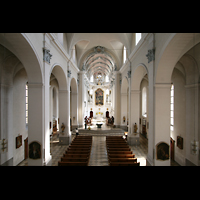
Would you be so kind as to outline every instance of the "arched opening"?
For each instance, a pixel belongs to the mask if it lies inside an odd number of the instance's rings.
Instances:
[[[145,125],[147,134],[148,134],[148,128],[147,124],[148,120],[148,107],[147,94],[148,94],[147,90],[145,89],[146,91],[146,98],[144,98],[145,96],[141,95],[143,94],[142,92],[143,88],[146,88],[148,87],[148,72],[146,66],[142,64],[140,64],[133,72],[132,76],[131,91],[131,125],[132,131],[135,123],[136,123],[139,128],[137,132],[142,133],[142,126]],[[142,113],[142,109],[144,105],[146,105],[146,115],[145,113]],[[146,99],[146,104],[145,102],[145,99]],[[144,119],[144,121],[141,120]]]
[[[140,120],[139,129],[141,134],[146,138],[148,138],[148,134],[149,130],[148,125],[148,117],[149,119],[148,110],[148,101],[149,97],[148,93],[149,95],[148,86],[149,84],[148,79],[148,75],[146,74],[143,78],[141,82],[140,89]]]
[[[127,127],[129,120],[129,102],[128,104],[129,96],[129,87],[127,78],[124,77],[123,81],[122,79],[121,92],[121,102],[124,102],[121,105],[121,128],[122,128],[126,131],[128,131],[128,127]]]
[[[173,127],[170,131],[170,138],[176,145],[172,146],[171,142],[171,159],[181,165],[199,165],[198,152],[193,154],[191,150],[191,141],[199,141],[199,129],[198,125],[199,121],[199,107],[200,103],[199,98],[199,71],[198,55],[200,51],[200,44],[197,44],[191,49],[182,56],[175,66],[172,73],[171,80],[173,84],[173,90],[171,90],[171,102],[170,106],[172,107],[173,102],[173,114],[170,107],[171,115],[170,113],[170,118],[173,123]],[[173,121],[172,119],[172,113],[173,115]],[[172,97],[174,93],[174,98]]]
[[[70,123],[71,121],[70,126],[71,130],[72,130],[78,127],[78,108],[77,110],[78,106],[78,99],[77,86],[75,78],[73,78],[71,79],[70,92]]]
[[[191,153],[191,142],[199,140],[199,128],[197,124],[199,123],[199,83],[199,70],[197,66],[199,66],[198,60],[199,44],[199,34],[189,33],[191,34],[174,34],[166,43],[161,51],[158,64],[156,68],[155,81],[156,81],[155,88],[155,145],[162,140],[169,144],[171,143],[171,157],[181,165],[198,165],[199,163],[198,156]],[[161,165],[161,162],[156,160],[156,165]],[[170,160],[164,163],[165,165],[170,164]],[[170,128],[172,123],[174,128]],[[173,142],[176,144],[172,147]],[[165,116],[161,114],[165,112]],[[169,141],[171,136],[171,142]],[[173,82],[173,87],[171,87]]]
[[[70,137],[71,137],[70,130],[70,93],[67,81],[67,76],[65,72],[61,66],[57,64],[52,65],[50,80],[50,85],[53,84],[57,91],[58,97],[58,111],[57,109],[58,117],[58,127],[57,127],[59,131],[59,143],[61,143],[65,144],[69,143]],[[64,129],[61,128],[64,127]],[[53,90],[52,93],[53,95]]]
[[[50,148],[51,154],[53,149],[54,144],[59,142],[59,130],[60,132],[59,123],[59,85],[57,80],[55,76],[51,73],[50,82],[49,106],[50,106],[49,112],[50,128],[50,136],[51,138],[50,145],[51,143],[50,147],[51,149]],[[53,157],[53,154],[52,155]]]
[[[0,55],[1,59],[0,68],[1,72],[0,83],[1,98],[0,99],[1,104],[0,105],[4,117],[0,119],[0,124],[1,128],[0,133],[0,140],[4,140],[8,143],[7,149],[0,157],[0,165],[16,165],[28,157],[28,144],[36,138],[37,138],[43,147],[42,132],[43,134],[42,114],[43,110],[42,91],[42,82],[43,82],[41,70],[41,62],[34,48],[30,42],[26,34],[1,33],[0,36]],[[41,165],[44,161],[44,155],[42,154],[40,158],[32,165],[37,164]],[[37,99],[37,107],[35,103]],[[32,162],[29,158],[28,162]]]

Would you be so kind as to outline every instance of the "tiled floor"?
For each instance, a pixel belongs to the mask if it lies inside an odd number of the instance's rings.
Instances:
[[[108,166],[108,161],[106,147],[106,136],[101,136],[97,135],[99,136],[93,136],[92,146],[89,163],[89,166]],[[140,166],[146,166],[146,162],[148,147],[148,140],[142,136],[140,134],[140,145],[134,146],[130,146],[133,152],[137,158],[138,162],[140,162]],[[51,144],[52,162],[52,166],[58,166],[58,162],[67,148],[69,146],[67,145],[59,145],[58,139],[56,135],[52,138]],[[28,166],[27,160],[23,160],[18,166]],[[171,161],[171,166],[180,166],[175,161]],[[72,136],[72,141],[75,136],[73,134]],[[118,135],[120,134],[115,134]]]
[[[105,140],[106,142],[106,136],[93,136],[92,147],[90,155],[89,166],[108,166],[108,162],[106,146]]]

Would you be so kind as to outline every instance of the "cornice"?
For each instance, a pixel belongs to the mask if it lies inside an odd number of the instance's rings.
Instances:
[[[70,61],[70,57],[66,51],[57,38],[54,33],[46,33],[46,35],[51,41],[51,42],[58,51],[64,56],[68,63],[69,62],[72,64],[70,65],[73,69],[74,68],[75,71],[78,72],[80,71],[78,67],[76,65],[71,59]]]

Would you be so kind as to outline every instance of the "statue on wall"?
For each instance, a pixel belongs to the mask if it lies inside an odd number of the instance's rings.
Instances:
[[[137,133],[137,128],[138,130],[137,124],[135,122],[134,129],[134,133]]]
[[[63,122],[61,126],[62,132],[63,133],[65,129],[65,126]]]

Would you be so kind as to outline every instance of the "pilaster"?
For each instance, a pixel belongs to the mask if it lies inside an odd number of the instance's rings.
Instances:
[[[170,93],[171,83],[169,84],[165,83],[167,84],[155,84],[155,152],[154,159],[155,165],[162,165],[167,166],[165,165],[170,165]],[[163,149],[158,148],[160,143],[164,144],[169,147],[169,151],[168,152]],[[158,158],[157,156],[159,152],[160,151],[164,151],[165,155],[163,160]],[[168,154],[168,159],[167,157]]]

